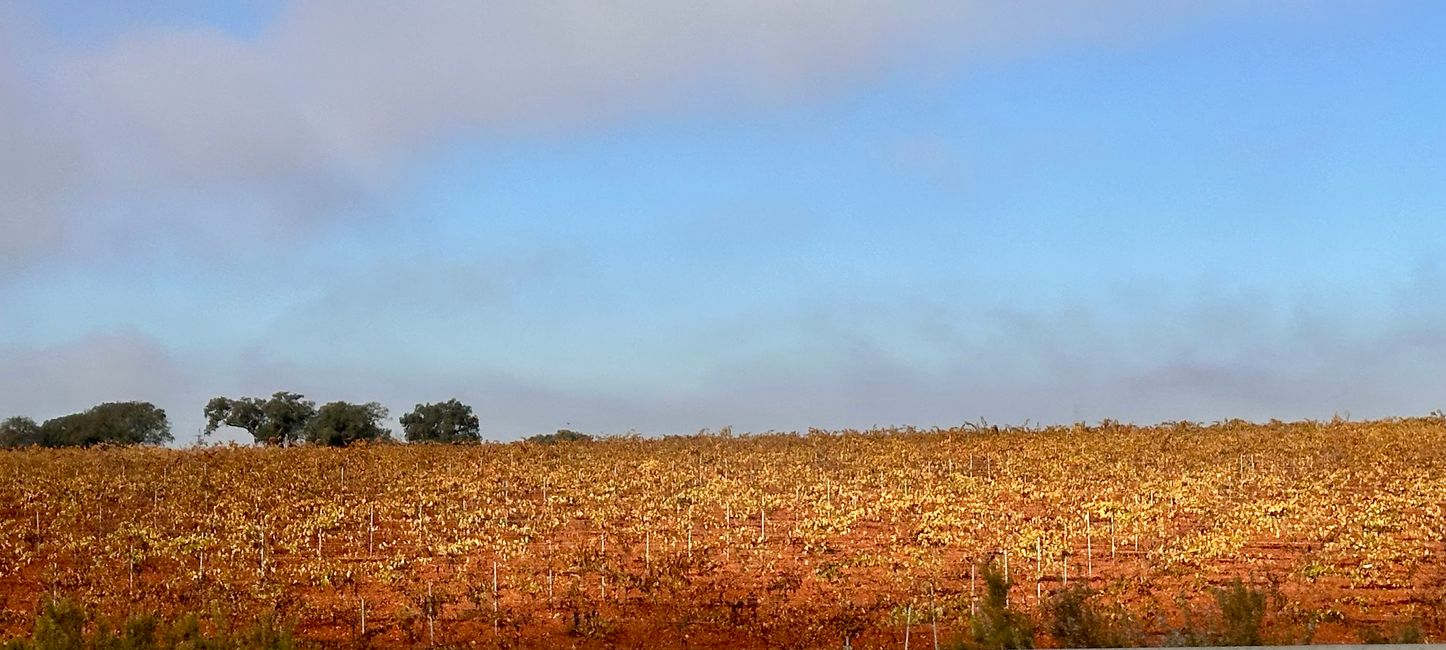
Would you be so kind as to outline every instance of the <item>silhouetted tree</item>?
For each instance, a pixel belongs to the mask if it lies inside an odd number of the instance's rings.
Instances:
[[[35,445],[40,445],[44,443],[40,425],[30,418],[26,417],[12,417],[0,422],[0,447],[23,447]]]
[[[257,443],[285,446],[299,441],[308,424],[317,413],[315,403],[305,399],[302,394],[287,392],[276,392],[269,399],[253,398],[230,399],[223,397],[217,397],[210,400],[205,407],[207,422],[205,433],[209,435],[222,425],[237,427],[248,431]]]
[[[572,442],[578,442],[583,443],[590,442],[594,439],[590,435],[567,429],[560,429],[552,434],[540,434],[528,437],[525,442],[544,444],[552,444]]]
[[[454,398],[445,402],[424,404],[417,404],[412,412],[402,416],[399,421],[404,432],[406,440],[416,442],[466,443],[479,441],[479,421],[470,406],[463,404]]]
[[[0,424],[0,446],[20,446],[37,445],[46,447],[89,446],[101,444],[129,445],[140,444],[163,444],[172,440],[169,423],[165,411],[147,402],[114,402],[100,404],[83,412],[57,417],[38,425],[32,419],[21,417],[9,418]]]
[[[305,435],[306,441],[316,444],[331,446],[345,446],[360,440],[374,441],[390,439],[390,431],[381,426],[381,421],[387,417],[387,409],[378,403],[356,404],[338,401],[324,404],[306,426]]]

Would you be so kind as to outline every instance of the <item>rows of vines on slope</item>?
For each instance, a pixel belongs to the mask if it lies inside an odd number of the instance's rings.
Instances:
[[[1319,586],[1405,588],[1426,584],[1420,573],[1438,565],[1446,523],[1442,424],[1424,419],[1385,422],[1071,427],[1031,430],[892,431],[606,440],[590,444],[258,449],[249,448],[14,451],[0,454],[0,608],[0,629],[15,635],[42,594],[64,593],[100,611],[126,612],[143,603],[189,611],[216,602],[240,616],[273,610],[299,619],[302,633],[343,640],[366,633],[394,639],[482,634],[504,639],[540,634],[605,638],[624,620],[650,621],[682,635],[691,630],[737,630],[759,641],[897,633],[900,612],[926,611],[958,630],[978,594],[969,567],[1008,555],[1019,601],[1027,606],[1081,579],[1120,595],[1148,593],[1152,584],[1218,584],[1256,568],[1288,581]]]

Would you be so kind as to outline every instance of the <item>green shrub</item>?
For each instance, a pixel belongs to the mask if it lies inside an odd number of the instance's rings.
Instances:
[[[1143,634],[1134,620],[1122,607],[1105,608],[1098,603],[1096,592],[1084,586],[1076,586],[1061,592],[1053,597],[1048,606],[1049,632],[1063,647],[1088,648],[1108,648],[1142,646]]]
[[[1425,635],[1419,622],[1409,621],[1385,632],[1375,629],[1368,629],[1363,632],[1362,639],[1366,644],[1420,644],[1425,642]]]
[[[182,616],[164,630],[160,618],[152,613],[129,617],[118,629],[104,618],[91,620],[83,608],[68,600],[52,600],[43,605],[38,615],[31,638],[8,641],[2,648],[6,650],[293,650],[296,644],[289,629],[278,625],[271,616],[263,616],[256,624],[237,632],[223,622],[218,623],[214,632],[205,633],[194,615]]]
[[[590,442],[594,439],[586,434],[566,429],[561,429],[551,434],[541,434],[528,437],[525,442],[549,445],[553,444],[569,442]]]
[[[982,575],[986,586],[985,598],[970,622],[970,636],[968,646],[985,650],[1009,650],[1033,647],[1034,626],[1027,614],[1011,609],[1008,604],[1008,592],[1010,584],[996,565],[992,561],[984,567]]]
[[[1232,646],[1263,645],[1264,618],[1266,611],[1266,595],[1264,591],[1245,586],[1238,577],[1230,587],[1216,589],[1214,593],[1216,603],[1219,608],[1221,626],[1216,639],[1216,645]]]
[[[85,616],[84,612],[79,606],[68,600],[53,600],[45,604],[35,623],[32,647],[36,650],[69,650],[83,647],[85,638],[84,632]]]

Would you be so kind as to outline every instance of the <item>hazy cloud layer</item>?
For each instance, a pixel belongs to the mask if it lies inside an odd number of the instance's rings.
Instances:
[[[132,27],[93,47],[70,52],[46,37],[40,23],[13,3],[0,10],[0,160],[7,173],[0,177],[0,274],[11,274],[61,250],[71,260],[132,255],[158,237],[223,255],[229,249],[283,243],[340,215],[366,214],[371,198],[385,194],[400,172],[456,137],[571,133],[621,121],[682,112],[727,113],[828,96],[858,81],[908,68],[916,74],[942,71],[963,59],[998,56],[1073,43],[1140,38],[1187,17],[1224,10],[1219,2],[1122,0],[1117,2],[885,2],[870,0],[743,1],[707,4],[646,0],[614,2],[364,2],[319,0],[288,3],[260,33],[241,36],[202,24]]]
[[[317,400],[383,401],[396,417],[418,402],[458,397],[478,408],[488,437],[507,439],[566,426],[599,432],[685,433],[728,425],[753,431],[905,424],[951,426],[982,417],[997,423],[1096,421],[1104,417],[1145,422],[1176,420],[1360,417],[1421,414],[1446,406],[1446,379],[1431,370],[1446,365],[1446,316],[1437,306],[1412,302],[1412,296],[1440,285],[1426,277],[1398,291],[1396,309],[1365,330],[1300,302],[1285,307],[1249,297],[1215,303],[1241,317],[1230,323],[1213,318],[1209,309],[1165,303],[1101,306],[1067,312],[986,314],[957,318],[955,343],[940,345],[934,364],[899,356],[899,343],[847,325],[848,314],[838,312],[835,332],[818,333],[818,314],[797,315],[792,324],[818,335],[816,362],[754,356],[702,368],[678,367],[675,381],[611,391],[604,380],[573,382],[476,364],[465,370],[285,359],[259,346],[235,352],[181,355],[135,332],[99,335],[43,349],[0,349],[0,413],[49,417],[110,400],[148,399],[169,410],[179,439],[188,440],[201,425],[200,410],[209,394],[265,395],[276,390],[298,390]],[[1112,334],[1089,324],[1107,314],[1126,317],[1131,325]],[[900,330],[907,330],[920,312],[898,311]],[[965,330],[993,332],[982,337],[964,334]],[[1076,341],[1074,346],[1055,346],[1049,342]],[[1211,340],[1209,350],[1194,341]]]
[[[191,386],[195,375],[159,343],[134,331],[92,335],[60,344],[36,348],[0,347],[0,417],[23,415],[41,419],[83,410],[100,402],[140,400],[156,402],[164,408],[179,408],[197,394]]]

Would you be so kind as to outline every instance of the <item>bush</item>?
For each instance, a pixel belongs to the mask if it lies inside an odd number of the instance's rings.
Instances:
[[[1420,644],[1426,641],[1424,633],[1419,622],[1413,621],[1408,621],[1384,632],[1377,629],[1366,629],[1362,635],[1363,642],[1367,644]]]
[[[1264,616],[1266,611],[1266,595],[1264,591],[1245,586],[1238,577],[1230,587],[1216,589],[1214,594],[1221,618],[1221,627],[1216,639],[1216,645],[1234,646],[1263,645]]]
[[[221,622],[212,633],[205,633],[194,615],[182,616],[166,629],[157,615],[149,614],[130,617],[117,629],[104,619],[90,620],[83,608],[68,600],[53,600],[44,604],[36,619],[32,637],[13,640],[2,645],[5,650],[291,650],[297,646],[289,628],[277,625],[272,617],[263,616],[257,624],[238,632]]]
[[[582,442],[580,443],[592,442],[593,438],[586,434],[566,429],[560,429],[552,434],[541,434],[532,436],[527,438],[525,442],[549,445],[552,444],[572,442]]]
[[[1050,619],[1049,632],[1063,647],[1088,648],[1110,648],[1139,646],[1143,641],[1143,634],[1134,620],[1122,607],[1103,608],[1098,604],[1096,592],[1083,586],[1076,586],[1061,592],[1052,598],[1047,609]]]
[[[1185,646],[1242,646],[1263,645],[1267,643],[1265,632],[1265,616],[1267,612],[1267,594],[1265,590],[1249,587],[1237,578],[1229,587],[1211,589],[1216,609],[1204,616],[1186,604],[1182,596],[1180,602],[1185,619],[1183,628],[1174,630],[1167,634],[1164,645],[1176,647]]]
[[[1033,647],[1033,623],[1026,614],[1011,609],[1007,602],[1010,585],[999,568],[992,561],[984,567],[982,575],[986,585],[986,595],[976,614],[970,621],[970,647],[992,650],[1008,650]]]

